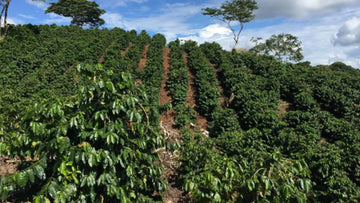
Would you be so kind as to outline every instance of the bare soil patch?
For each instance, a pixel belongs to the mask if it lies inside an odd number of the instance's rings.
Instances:
[[[9,159],[8,157],[4,156],[0,156],[0,176],[4,176],[12,174],[17,171],[17,160],[15,159]]]
[[[131,41],[128,46],[125,50],[121,51],[121,56],[124,57],[125,57],[125,56],[127,53],[131,48],[133,44]]]
[[[164,48],[163,57],[163,65],[164,71],[163,80],[162,80],[160,93],[159,100],[159,104],[161,105],[170,104],[171,102],[171,97],[169,96],[169,92],[166,88],[166,84],[168,80],[170,71],[170,60],[169,56],[170,50],[169,48]]]
[[[140,60],[137,70],[137,71],[141,72],[139,71],[143,71],[146,66],[147,62],[147,55],[149,47],[149,45],[146,45],[144,48],[141,59]]]
[[[115,43],[115,41],[113,41],[105,50],[102,54],[98,60],[98,63],[103,63],[104,62],[104,58],[106,53]]]
[[[195,77],[193,73],[192,73],[190,69],[188,69],[189,83],[187,93],[187,101],[186,106],[191,106],[196,109],[196,88],[194,84]],[[201,131],[206,130],[207,130],[207,122],[206,118],[198,114],[196,119],[197,125],[194,127]],[[188,63],[188,55],[185,51],[183,54],[184,61],[187,66]]]
[[[278,102],[279,111],[278,114],[279,118],[282,118],[284,113],[289,112],[287,111],[291,108],[291,104],[283,100],[279,99]]]
[[[219,101],[219,104],[223,107],[227,107],[228,105],[228,103],[226,97],[224,95],[224,90],[221,85],[220,83],[219,76],[219,75],[215,67],[215,65],[209,62],[209,63],[211,67],[214,71],[217,81],[218,86],[221,94],[218,101]]]
[[[189,202],[189,197],[187,196],[186,192],[182,190],[180,186],[176,184],[176,179],[178,176],[177,171],[178,167],[178,158],[180,154],[180,150],[168,151],[164,148],[159,150],[158,150],[160,157],[160,161],[164,169],[163,178],[167,180],[168,184],[167,192],[164,195],[164,203],[170,203]],[[160,116],[160,127],[164,133],[166,142],[181,142],[181,136],[178,129],[175,128],[175,118],[176,112],[173,110],[169,110]],[[171,104],[171,97],[169,96],[169,92],[166,88],[166,84],[168,80],[168,76],[170,72],[170,60],[169,56],[170,50],[169,48],[164,48],[163,57],[163,63],[164,73],[160,91],[159,104],[162,105]]]

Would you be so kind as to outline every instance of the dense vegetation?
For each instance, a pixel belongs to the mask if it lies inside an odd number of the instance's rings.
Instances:
[[[151,37],[144,31],[140,33],[118,29],[83,29],[72,26],[40,26],[24,25],[10,27],[8,36],[0,45],[0,155],[15,158],[19,162],[17,172],[1,178],[0,191],[2,201],[52,201],[61,202],[80,201],[85,202],[94,201],[149,202],[160,201],[166,185],[156,149],[164,147],[166,143],[158,128],[161,109],[159,105],[159,95],[163,73],[163,49],[166,43],[164,36],[157,34]],[[311,66],[306,63],[284,63],[273,57],[224,51],[217,43],[206,43],[199,46],[191,40],[182,45],[178,40],[170,43],[170,72],[167,84],[172,100],[170,107],[176,112],[175,121],[182,138],[177,182],[197,202],[359,202],[360,197],[360,71],[339,62],[326,66]],[[198,114],[205,117],[208,122],[209,138],[189,125],[195,123]],[[195,97],[196,107],[187,105],[187,91],[190,83],[189,72],[194,75]],[[140,72],[136,71],[145,45],[149,45],[146,68]]]

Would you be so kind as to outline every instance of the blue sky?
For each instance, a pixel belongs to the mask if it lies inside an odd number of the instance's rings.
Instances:
[[[360,0],[257,0],[259,8],[256,12],[256,19],[245,25],[245,29],[241,34],[239,46],[248,49],[254,45],[250,42],[251,37],[262,37],[266,39],[273,34],[288,33],[298,36],[302,42],[305,59],[311,61],[313,65],[320,64],[329,64],[335,61],[342,61],[360,69]],[[106,22],[105,27],[119,27],[128,30],[134,29],[139,30],[145,29],[151,34],[159,32],[165,35],[170,41],[177,38],[194,40],[200,43],[207,41],[215,41],[219,43],[226,49],[230,49],[233,44],[232,35],[229,29],[219,21],[201,14],[201,8],[219,6],[224,0],[199,0],[195,1],[181,0],[96,0],[102,9],[107,10],[103,17]],[[19,24],[29,23],[36,24],[52,24],[65,25],[69,24],[70,19],[52,14],[43,14],[48,4],[43,2],[34,2],[30,0],[13,0],[9,12],[10,23]]]

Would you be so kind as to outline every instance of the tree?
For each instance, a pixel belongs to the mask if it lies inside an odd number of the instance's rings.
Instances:
[[[277,35],[273,35],[268,39],[264,42],[261,42],[262,38],[253,38],[250,40],[256,44],[252,49],[251,47],[250,52],[251,52],[258,54],[271,55],[281,60],[290,61],[296,61],[296,62],[300,61],[304,58],[301,52],[302,52],[301,41],[299,41],[297,37],[290,34],[286,34],[285,33]]]
[[[11,2],[11,0],[0,0],[0,10],[1,8],[0,17],[0,41],[5,37],[7,32],[8,26],[7,22],[8,10],[9,6]],[[2,22],[4,22],[4,27],[3,29],[2,25]],[[4,21],[3,20],[3,14],[4,16]]]
[[[93,2],[86,0],[60,0],[56,3],[51,3],[50,7],[47,8],[46,13],[53,13],[67,17],[71,17],[72,19],[71,24],[74,25],[80,26],[89,25],[92,27],[97,27],[102,25],[106,22],[104,20],[99,17],[106,12],[102,9],[99,9],[99,5],[95,2]]]
[[[221,21],[225,22],[231,31],[232,31],[235,43],[234,47],[235,49],[239,41],[239,37],[241,32],[242,32],[244,25],[244,23],[246,23],[254,19],[255,16],[252,11],[258,8],[257,3],[255,0],[233,0],[231,1],[226,1],[226,2],[222,4],[220,8],[207,8],[203,9],[203,15],[208,15],[212,17],[218,17]],[[240,24],[240,28],[237,30],[230,24],[234,21],[236,21]]]

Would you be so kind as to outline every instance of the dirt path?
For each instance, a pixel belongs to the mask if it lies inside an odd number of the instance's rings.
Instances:
[[[143,71],[146,66],[147,62],[147,54],[149,49],[149,45],[146,45],[144,48],[141,59],[140,60],[137,70],[137,71],[141,72],[139,71]]]
[[[125,56],[132,46],[133,44],[131,41],[128,46],[125,50],[121,51],[121,56],[124,57],[125,57]]]
[[[187,91],[187,100],[186,106],[191,106],[195,108],[196,103],[195,100],[196,91],[194,85],[194,80],[195,78],[193,74],[190,70],[189,67],[188,69],[189,83]],[[183,54],[184,61],[187,66],[188,63],[188,55],[185,51]]]
[[[194,75],[190,70],[188,67],[188,71],[189,79],[190,79],[188,88],[187,93],[187,101],[186,106],[191,106],[195,108],[196,110],[196,89],[194,85],[195,76]],[[206,130],[207,130],[207,122],[206,118],[199,115],[197,115],[196,121],[197,123],[196,128],[201,131]],[[184,51],[183,58],[184,56],[184,61],[187,66],[188,63],[188,54],[185,52]]]
[[[279,111],[278,114],[279,118],[282,118],[284,113],[285,113],[291,108],[291,104],[283,100],[279,99],[278,102]]]
[[[164,148],[159,152],[160,156],[160,161],[162,164],[164,169],[163,178],[168,181],[168,187],[167,191],[164,195],[164,203],[169,203],[188,202],[186,194],[181,190],[181,186],[177,186],[176,182],[178,163],[178,159],[180,152],[179,150],[173,151],[175,152],[168,151]],[[160,116],[160,127],[163,131],[165,135],[165,142],[181,142],[181,136],[179,133],[178,129],[175,128],[175,116],[176,112],[173,110],[169,110]],[[169,48],[164,48],[163,57],[163,61],[164,73],[160,91],[159,104],[162,105],[171,104],[171,97],[169,96],[169,92],[166,88],[166,84],[168,80],[168,76],[170,72],[170,60],[169,56],[170,50]]]
[[[207,63],[209,63],[211,67],[214,71],[217,81],[218,86],[221,94],[219,98],[219,103],[223,108],[226,107],[227,107],[228,103],[227,105],[227,100],[225,96],[224,95],[224,90],[220,82],[220,80],[218,72],[214,64],[210,63],[210,61]]]
[[[170,50],[169,48],[164,48],[163,57],[164,72],[163,79],[161,85],[160,95],[159,100],[159,104],[160,106],[171,103],[171,97],[169,96],[169,92],[166,88],[166,83],[167,83],[170,71],[170,60],[169,56]]]
[[[102,63],[104,62],[104,58],[106,53],[115,43],[115,41],[113,41],[104,51],[98,60],[98,63]],[[67,75],[67,74],[70,70],[74,68],[74,65],[70,65],[72,66],[69,66],[67,70],[63,73],[63,75]]]
[[[111,42],[111,43],[105,50],[98,60],[98,63],[103,63],[104,62],[104,58],[106,53],[115,43],[115,41]]]

